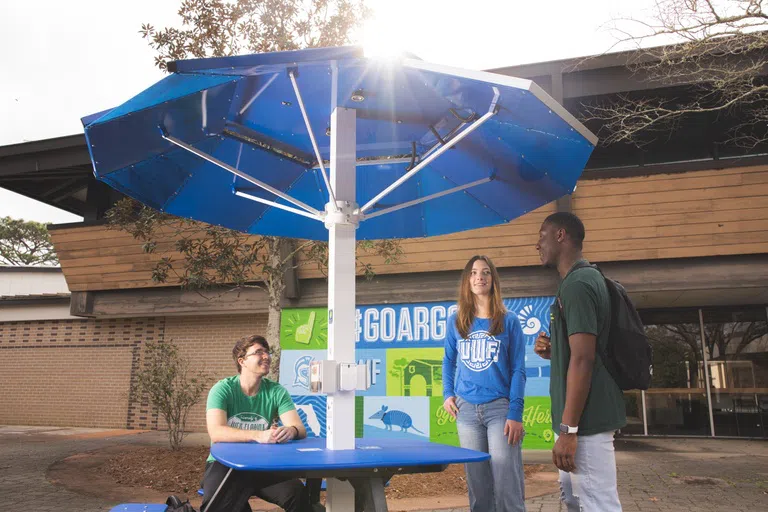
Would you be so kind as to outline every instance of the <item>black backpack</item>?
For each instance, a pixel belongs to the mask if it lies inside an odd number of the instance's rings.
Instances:
[[[189,502],[189,501],[182,502],[181,499],[174,495],[169,496],[166,502],[167,507],[165,512],[196,512]]]
[[[630,390],[634,389],[647,390],[650,386],[653,369],[652,362],[652,349],[647,337],[640,317],[623,286],[619,283],[605,276],[602,271],[596,265],[581,263],[575,266],[572,271],[584,268],[593,268],[600,272],[604,278],[610,296],[611,314],[608,341],[606,350],[601,350],[598,346],[598,352],[604,365],[621,390]],[[566,336],[568,332],[562,305],[558,298]]]

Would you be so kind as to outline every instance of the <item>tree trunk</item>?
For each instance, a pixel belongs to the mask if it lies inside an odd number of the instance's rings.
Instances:
[[[279,379],[279,370],[281,350],[280,345],[280,323],[282,306],[281,302],[285,291],[285,280],[284,273],[286,264],[283,260],[282,244],[288,244],[290,240],[279,238],[272,238],[267,245],[269,252],[269,264],[270,270],[266,273],[267,289],[269,297],[268,320],[266,337],[272,349],[272,358],[270,372],[270,377],[276,381]]]
[[[272,358],[270,366],[270,378],[276,381],[279,379],[279,369],[281,352],[280,343],[280,332],[281,306],[279,302],[274,305],[270,299],[266,337],[272,349]]]

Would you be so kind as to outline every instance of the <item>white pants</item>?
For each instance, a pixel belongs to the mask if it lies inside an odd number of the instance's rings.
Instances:
[[[616,467],[614,448],[614,431],[585,436],[578,436],[578,440],[575,461],[576,470],[570,473],[560,471],[561,500],[565,503],[568,512],[621,512],[622,508],[618,497]]]

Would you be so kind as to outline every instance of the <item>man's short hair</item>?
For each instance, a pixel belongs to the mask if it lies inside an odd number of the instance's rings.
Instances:
[[[559,229],[564,229],[576,248],[582,249],[583,241],[585,237],[585,228],[583,223],[578,216],[568,212],[557,212],[550,215],[545,219],[544,223],[554,226]]]
[[[237,359],[245,357],[249,348],[257,343],[264,348],[268,353],[271,350],[267,341],[263,336],[257,335],[250,335],[238,340],[235,345],[232,352],[233,359],[236,365],[238,373],[241,373],[241,366]]]

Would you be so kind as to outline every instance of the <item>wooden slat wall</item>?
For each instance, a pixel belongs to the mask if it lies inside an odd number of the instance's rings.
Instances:
[[[404,255],[398,263],[386,265],[381,257],[363,257],[360,261],[371,262],[376,272],[382,274],[409,273],[461,269],[469,258],[477,254],[485,254],[492,258],[497,266],[521,266],[537,264],[539,260],[534,246],[538,237],[539,227],[544,218],[556,210],[553,202],[507,224],[493,227],[451,234],[446,236],[402,240],[401,245]],[[310,267],[302,267],[299,274],[300,278],[321,277],[320,272]]]
[[[573,211],[584,220],[587,231],[585,254],[594,261],[616,261],[742,254],[768,253],[768,166],[693,172],[681,174],[585,181],[580,183],[573,197]],[[103,226],[54,229],[52,235],[70,290],[75,291],[152,287],[151,270],[164,251],[172,247],[171,239],[160,244],[155,255],[144,254],[139,243],[123,232],[110,230]],[[461,269],[469,257],[479,253],[489,255],[499,267],[538,265],[539,260],[534,248],[540,222],[556,209],[552,203],[506,225],[438,237],[403,241],[404,256],[398,264],[386,265],[375,257],[366,259],[374,264],[378,273],[406,273]],[[307,266],[300,269],[300,278],[317,277],[321,275],[317,269]]]
[[[573,211],[584,221],[587,232],[584,249],[585,254],[594,261],[615,261],[763,253],[768,252],[768,166],[693,172],[681,174],[585,181],[579,184],[573,198]]]

